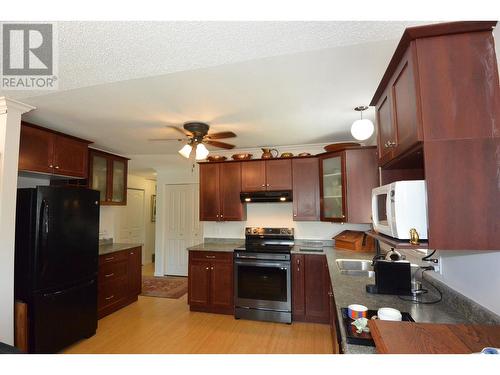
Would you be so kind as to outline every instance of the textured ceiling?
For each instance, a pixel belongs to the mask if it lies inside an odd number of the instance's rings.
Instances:
[[[418,22],[113,22],[61,22],[59,26],[59,92],[0,92],[0,96],[5,95],[20,99],[38,108],[26,116],[27,120],[94,141],[96,147],[130,156],[175,154],[180,147],[177,142],[151,143],[148,138],[177,136],[165,124],[196,120],[210,122],[212,131],[232,130],[239,135],[232,141],[238,148],[323,143],[351,140],[349,128],[358,115],[352,110],[355,106],[369,103],[405,27]],[[369,109],[367,116],[373,119],[373,110]]]
[[[59,72],[59,90],[65,90],[131,79],[196,69],[254,59],[306,51],[399,38],[405,27],[423,22],[349,22],[345,21],[329,22],[311,22],[306,22],[58,22]],[[16,97],[26,97],[45,93],[23,92],[19,91],[10,93]]]

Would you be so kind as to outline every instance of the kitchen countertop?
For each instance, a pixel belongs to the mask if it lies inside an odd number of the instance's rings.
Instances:
[[[143,244],[139,243],[112,243],[108,244],[103,244],[99,245],[99,255],[103,255],[108,254],[115,252],[143,246]]]
[[[227,252],[233,252],[235,248],[242,246],[244,244],[244,240],[232,239],[211,239],[207,238],[204,242],[191,247],[186,248],[189,251],[204,251]]]
[[[365,305],[368,309],[377,310],[381,307],[392,307],[404,312],[409,312],[416,322],[447,323],[471,323],[463,314],[458,312],[451,306],[442,301],[435,304],[415,304],[409,301],[405,301],[396,296],[390,295],[370,294],[366,292],[365,288],[366,284],[375,284],[375,278],[359,276],[354,276],[341,274],[336,262],[337,259],[364,259],[371,260],[375,253],[366,253],[343,250],[339,250],[332,247],[325,249],[327,260],[337,311],[339,318],[342,316],[340,308],[345,307],[353,303]],[[341,345],[344,353],[351,354],[371,354],[376,353],[375,347],[348,344],[346,341],[346,336],[342,321],[339,321],[341,340]]]
[[[336,262],[337,259],[361,259],[372,260],[374,252],[368,253],[336,249],[331,246],[323,246],[321,251],[301,251],[304,242],[296,240],[291,254],[303,254],[326,255],[338,316],[342,316],[340,309],[354,303],[364,305],[373,310],[377,310],[381,307],[392,307],[404,312],[410,313],[414,320],[419,323],[423,322],[438,323],[472,323],[469,319],[444,301],[434,304],[415,304],[409,301],[404,301],[397,296],[391,295],[369,294],[365,289],[366,284],[375,284],[375,278],[341,274]],[[231,252],[244,244],[244,239],[219,239],[207,238],[203,243],[187,248],[188,251],[210,251]],[[372,354],[376,353],[375,347],[347,344],[346,335],[342,322],[339,321],[342,351],[347,354]],[[331,244],[331,242],[324,242],[323,245]],[[429,295],[434,296],[430,290]]]

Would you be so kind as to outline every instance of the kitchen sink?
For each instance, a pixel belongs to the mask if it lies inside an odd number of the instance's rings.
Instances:
[[[375,273],[372,266],[372,262],[369,260],[347,259],[337,259],[336,262],[339,269],[342,275],[343,274],[357,276],[374,277]]]

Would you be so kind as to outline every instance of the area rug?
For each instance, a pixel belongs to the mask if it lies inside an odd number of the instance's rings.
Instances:
[[[177,299],[181,297],[187,293],[188,289],[188,281],[187,277],[180,277],[168,276],[162,277],[146,276],[142,276],[142,291],[141,295],[145,296],[167,298]]]

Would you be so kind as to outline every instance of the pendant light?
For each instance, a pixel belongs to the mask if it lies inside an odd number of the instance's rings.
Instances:
[[[374,131],[374,126],[371,120],[367,119],[363,119],[362,114],[368,107],[366,106],[359,106],[353,109],[360,112],[360,119],[353,122],[351,129],[351,133],[354,138],[361,141],[365,140],[371,137]]]

